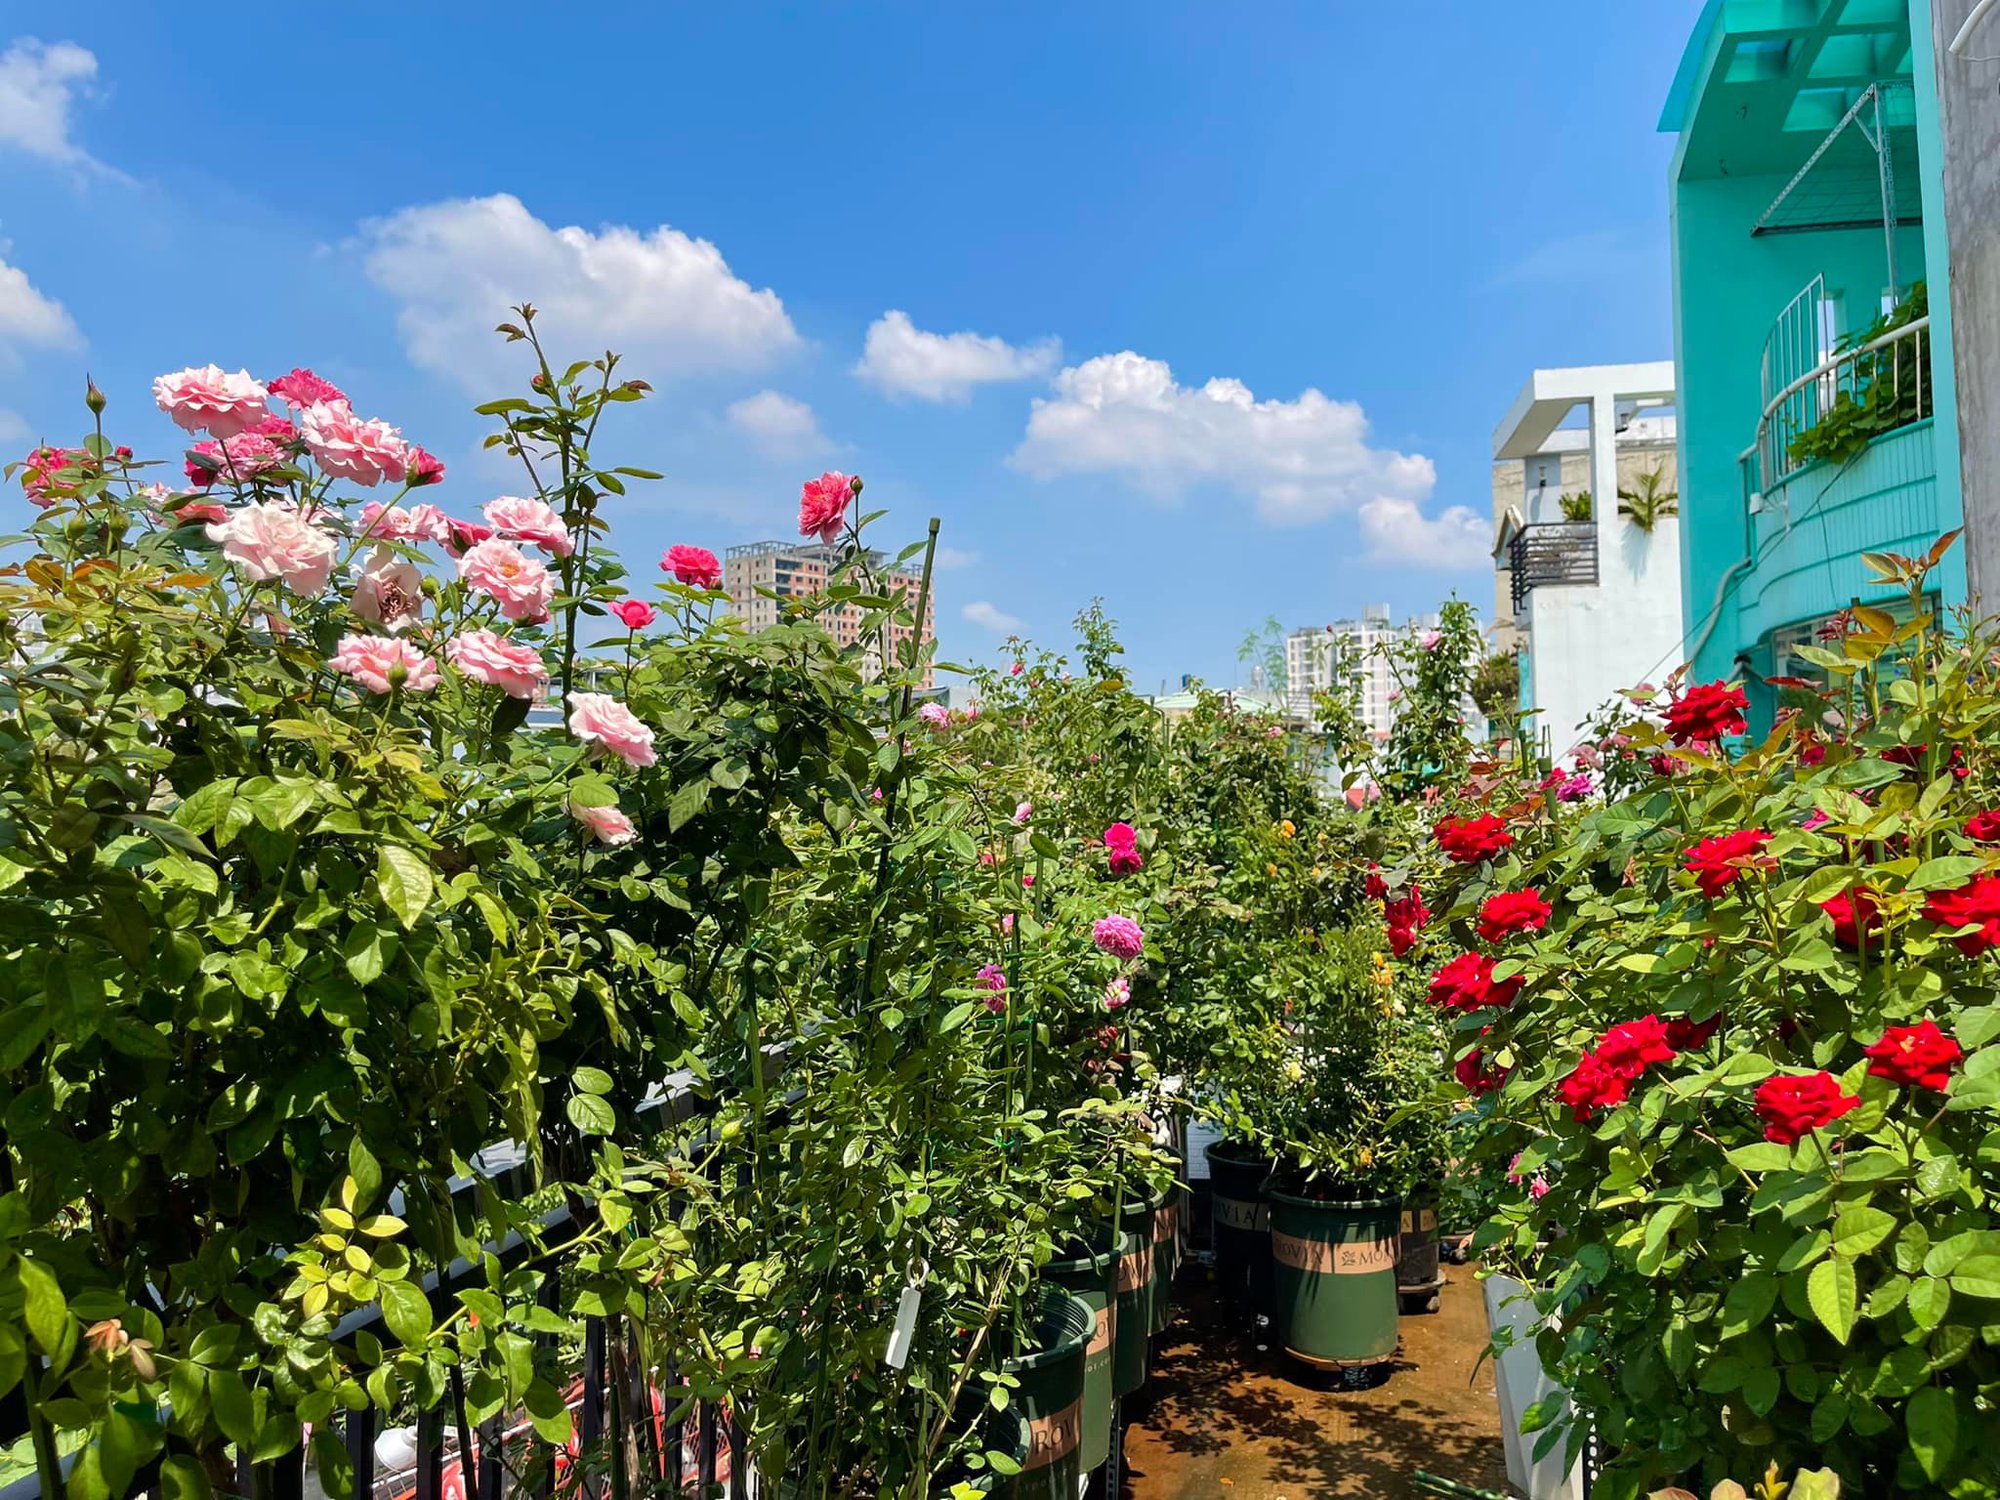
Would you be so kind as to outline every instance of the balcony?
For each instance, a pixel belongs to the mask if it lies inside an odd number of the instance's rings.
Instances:
[[[1517,533],[1508,546],[1513,610],[1518,617],[1530,593],[1539,586],[1596,585],[1599,581],[1597,527],[1595,521],[1529,524]]]

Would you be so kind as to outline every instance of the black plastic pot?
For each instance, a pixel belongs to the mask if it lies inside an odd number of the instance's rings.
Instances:
[[[1404,1312],[1437,1312],[1444,1279],[1441,1271],[1438,1217],[1434,1198],[1421,1195],[1404,1207],[1400,1229],[1400,1251],[1397,1266],[1397,1290]]]
[[[1211,1231],[1218,1296],[1224,1316],[1234,1327],[1251,1328],[1257,1318],[1271,1316],[1272,1274],[1269,1206],[1263,1190],[1275,1163],[1249,1143],[1229,1141],[1212,1145],[1208,1151],[1212,1197]]]

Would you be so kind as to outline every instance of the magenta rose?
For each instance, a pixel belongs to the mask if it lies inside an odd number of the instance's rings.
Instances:
[[[716,555],[706,549],[686,544],[675,544],[667,550],[661,561],[662,570],[670,572],[678,582],[688,586],[709,589],[717,588],[722,580],[722,570]]]
[[[1135,959],[1142,953],[1145,940],[1143,931],[1136,922],[1122,915],[1114,914],[1097,920],[1093,925],[1092,932],[1093,941],[1101,951],[1121,959]]]

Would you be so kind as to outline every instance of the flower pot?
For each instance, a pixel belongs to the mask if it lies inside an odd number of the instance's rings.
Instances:
[[[1117,1257],[1113,1360],[1114,1397],[1131,1396],[1144,1385],[1148,1375],[1153,1259],[1151,1210],[1127,1205],[1122,1216]]]
[[[1082,1300],[1058,1286],[1045,1284],[1035,1288],[1027,1349],[1004,1362],[1002,1368],[1019,1381],[1011,1400],[1028,1428],[1028,1452],[1020,1472],[993,1491],[1020,1500],[1076,1500],[1082,1471],[1080,1447],[1087,1350],[1096,1329],[1096,1317]]]
[[[1275,1163],[1246,1142],[1221,1142],[1208,1148],[1208,1162],[1212,1187],[1211,1230],[1218,1294],[1229,1321],[1243,1327],[1252,1327],[1257,1316],[1270,1316],[1272,1274],[1269,1207],[1264,1196],[1264,1185]]]
[[[1400,1243],[1396,1277],[1398,1293],[1405,1311],[1436,1313],[1440,1304],[1440,1292],[1444,1282],[1440,1266],[1440,1243],[1437,1211],[1434,1202],[1421,1201],[1404,1209],[1401,1216]]]
[[[1175,1182],[1156,1195],[1149,1204],[1152,1211],[1153,1286],[1149,1306],[1148,1334],[1156,1334],[1164,1330],[1171,1319],[1173,1307],[1173,1285],[1179,1262],[1179,1227],[1182,1215],[1183,1184]]]
[[[1397,1199],[1321,1200],[1269,1185],[1277,1331],[1288,1352],[1305,1363],[1328,1369],[1385,1363],[1394,1357],[1398,1345],[1397,1240],[1402,1203]]]
[[[1085,1353],[1080,1468],[1087,1472],[1099,1468],[1109,1455],[1115,1395],[1114,1351],[1119,1260],[1109,1226],[1103,1226],[1102,1233],[1078,1255],[1049,1263],[1042,1272],[1046,1279],[1070,1292],[1091,1310],[1094,1327]]]

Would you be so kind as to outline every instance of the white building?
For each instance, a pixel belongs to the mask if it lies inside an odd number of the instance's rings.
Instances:
[[[1323,627],[1294,630],[1286,637],[1287,705],[1291,714],[1317,728],[1312,696],[1329,686],[1335,649],[1343,643],[1350,655],[1358,658],[1361,675],[1360,710],[1371,737],[1378,748],[1387,742],[1395,721],[1398,691],[1388,652],[1398,642],[1421,636],[1441,625],[1437,615],[1412,616],[1400,625],[1392,624],[1388,605],[1365,605],[1361,619],[1337,621]]]
[[[1511,631],[1521,656],[1521,704],[1552,760],[1563,760],[1582,742],[1588,721],[1621,691],[1662,679],[1681,663],[1684,649],[1679,521],[1666,497],[1675,489],[1672,362],[1654,363],[1535,371],[1495,433],[1496,562],[1511,609]],[[1562,499],[1580,492],[1571,480],[1588,476],[1590,519],[1565,519]],[[1650,528],[1627,510],[1647,508],[1643,501],[1620,502],[1620,491],[1653,497]],[[1580,410],[1588,420],[1579,430],[1570,421]]]

